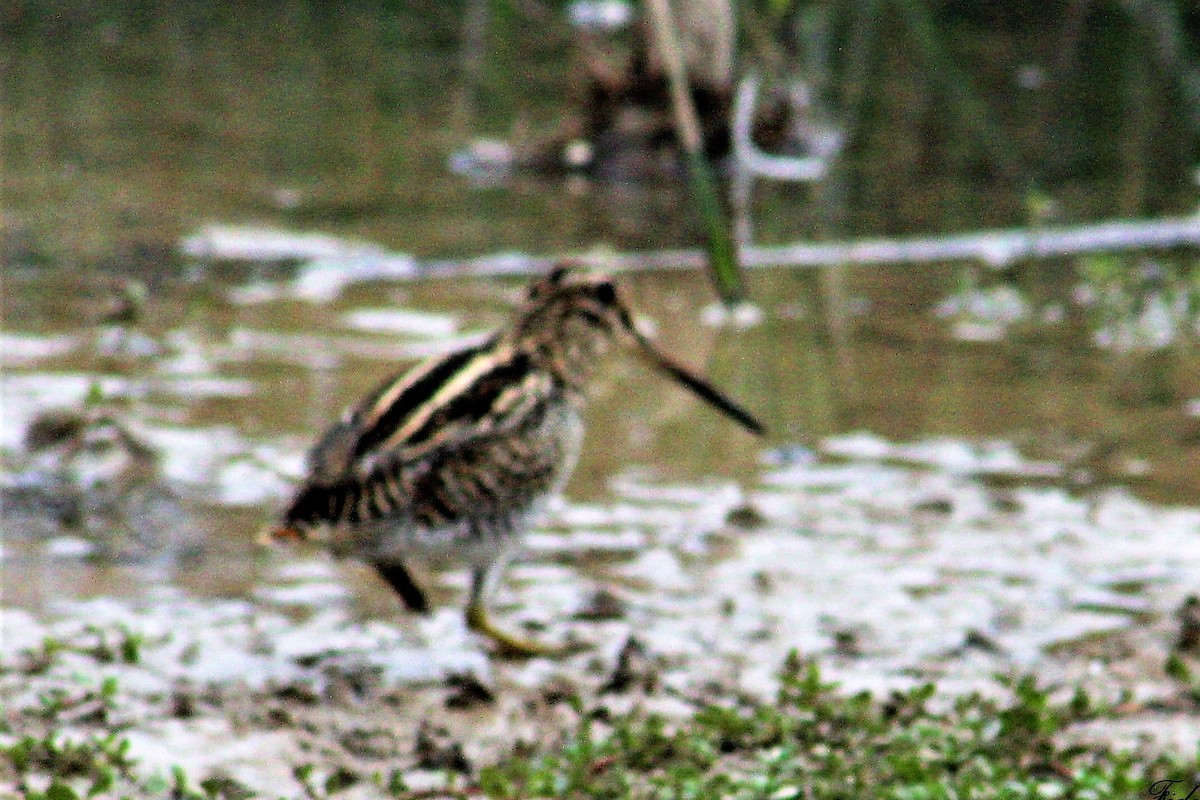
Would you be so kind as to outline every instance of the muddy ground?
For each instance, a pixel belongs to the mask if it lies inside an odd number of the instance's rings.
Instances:
[[[267,795],[305,796],[301,777],[339,787],[341,797],[378,796],[392,775],[414,789],[436,787],[531,744],[553,742],[576,724],[575,704],[681,715],[703,702],[747,693],[770,696],[776,671],[790,650],[813,659],[848,691],[892,689],[934,680],[943,694],[1000,691],[996,676],[1031,675],[1065,693],[1078,686],[1118,704],[1122,714],[1078,732],[1084,736],[1190,750],[1200,734],[1200,721],[1187,688],[1163,670],[1173,651],[1189,663],[1198,628],[1186,598],[1200,586],[1200,510],[1147,504],[1120,487],[1077,486],[1059,465],[1028,462],[1007,444],[938,440],[900,446],[861,434],[827,440],[818,458],[805,451],[772,452],[753,485],[671,486],[631,473],[615,479],[608,504],[560,504],[528,542],[526,559],[514,567],[496,603],[496,619],[545,639],[586,644],[586,651],[562,660],[498,661],[464,628],[459,605],[465,576],[453,572],[432,576],[441,608],[428,618],[404,614],[364,568],[311,553],[277,552],[260,555],[271,578],[250,598],[199,598],[148,573],[141,597],[52,600],[39,610],[4,608],[1,695],[9,744],[21,735],[120,733],[146,775],[181,767],[195,779],[214,778]],[[21,580],[20,562],[4,561],[6,582]],[[78,558],[59,539],[60,559]]]

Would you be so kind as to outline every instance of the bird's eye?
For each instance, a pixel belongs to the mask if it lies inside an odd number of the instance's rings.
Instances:
[[[595,290],[595,297],[602,303],[608,305],[612,305],[616,303],[616,292],[613,284],[606,282],[598,285]]]

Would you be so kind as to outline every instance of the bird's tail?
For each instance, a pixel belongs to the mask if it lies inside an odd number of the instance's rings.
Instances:
[[[260,545],[269,546],[280,544],[292,544],[308,540],[312,537],[307,530],[292,524],[284,523],[267,525],[259,530],[256,540]]]

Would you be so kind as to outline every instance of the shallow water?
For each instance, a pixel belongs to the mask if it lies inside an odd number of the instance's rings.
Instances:
[[[439,611],[427,618],[406,614],[366,568],[304,551],[261,551],[253,536],[284,503],[311,440],[344,407],[394,371],[465,344],[505,321],[522,290],[522,278],[402,279],[431,260],[513,250],[644,249],[695,244],[675,194],[663,187],[522,178],[483,187],[448,173],[448,154],[503,117],[494,98],[468,118],[430,74],[454,74],[457,31],[441,16],[347,15],[332,26],[342,62],[325,61],[324,23],[293,7],[289,25],[241,6],[245,17],[175,18],[140,26],[117,20],[60,32],[61,59],[19,36],[2,44],[15,96],[44,99],[0,114],[15,157],[4,161],[3,412],[0,424],[3,490],[0,642],[6,659],[52,636],[89,637],[88,624],[164,638],[141,667],[121,672],[128,693],[152,698],[180,680],[221,685],[327,685],[330,674],[369,670],[387,685],[429,684],[454,671],[472,670],[502,686],[534,687],[557,673],[547,662],[496,666],[461,624],[462,573],[426,575]],[[976,687],[993,673],[1036,669],[1045,675],[1157,692],[1174,609],[1199,584],[1200,386],[1192,336],[1180,335],[1170,347],[1115,354],[1071,262],[1015,268],[997,293],[961,297],[962,265],[846,272],[844,309],[833,315],[826,277],[777,269],[752,274],[750,325],[721,324],[707,277],[691,271],[625,277],[662,348],[703,373],[762,418],[770,433],[758,440],[625,357],[613,357],[595,383],[581,465],[498,593],[497,617],[556,641],[576,637],[593,648],[565,669],[584,674],[595,656],[608,663],[632,631],[662,660],[667,685],[725,679],[761,691],[788,650],[821,656],[848,686],[886,687],[937,677],[947,689]],[[303,231],[312,261],[201,258],[196,250],[212,222]],[[56,409],[105,416],[158,457],[141,466],[109,426],[73,455],[29,452],[23,443],[34,420]],[[763,237],[811,236],[824,212],[807,193],[769,188],[762,195]],[[137,746],[153,762],[157,734],[198,756],[228,734],[225,721],[206,729],[164,722]],[[558,108],[557,51],[533,63],[528,114],[549,122]],[[916,201],[902,191],[893,219],[857,206],[844,236],[907,228]],[[149,294],[136,322],[104,321],[132,278]],[[261,252],[297,239],[257,235],[240,244]],[[247,760],[276,742],[267,733],[226,761]],[[366,58],[360,42],[388,43],[387,58]],[[947,214],[936,229],[962,227],[962,214]],[[960,195],[976,193],[964,166]]]
[[[757,610],[730,612],[745,636],[764,626],[790,632],[755,661],[771,666],[790,645],[814,652],[829,647],[833,629],[891,629],[878,648],[901,661],[866,660],[886,673],[919,656],[911,642],[928,642],[928,657],[952,647],[966,629],[986,629],[1009,593],[1038,604],[1073,582],[1099,598],[1080,613],[1066,597],[1054,630],[1013,634],[1022,664],[1047,643],[1138,618],[1158,606],[1107,609],[1108,589],[1071,561],[1092,558],[1089,536],[1107,541],[1104,574],[1138,562],[1123,547],[1151,550],[1136,569],[1166,569],[1168,564],[1123,524],[1100,524],[1109,506],[1154,515],[1123,488],[1153,500],[1186,500],[1193,490],[1192,446],[1167,437],[1187,418],[1186,407],[1127,408],[1110,391],[1099,354],[1062,336],[1055,342],[958,343],[931,310],[905,317],[866,311],[863,332],[842,348],[827,339],[812,312],[796,313],[795,290],[814,292],[799,279],[776,272],[755,281],[764,321],[741,333],[701,323],[708,288],[689,274],[630,277],[637,307],[650,310],[663,347],[703,371],[762,417],[770,432],[764,441],[749,435],[627,358],[614,357],[594,386],[583,458],[559,506],[529,542],[527,561],[514,568],[500,604],[509,614],[551,622],[558,634],[592,587],[611,585],[633,592],[641,626],[667,651],[720,621],[728,603]],[[504,320],[521,282],[357,283],[329,302],[299,301],[282,296],[245,303],[243,290],[260,278],[231,273],[164,284],[142,323],[123,334],[147,343],[147,355],[109,351],[112,329],[9,327],[26,345],[6,371],[4,429],[10,487],[37,484],[54,454],[25,454],[20,440],[39,413],[93,402],[159,456],[150,476],[135,475],[118,443],[96,440],[71,460],[72,478],[90,500],[80,521],[56,523],[39,505],[8,504],[3,561],[6,606],[57,614],[99,597],[142,602],[150,585],[181,591],[186,599],[236,599],[261,609],[384,620],[420,635],[424,621],[406,615],[366,570],[309,553],[261,551],[252,539],[285,501],[313,436],[347,403],[404,363],[449,349]],[[87,276],[42,270],[16,274],[11,296],[28,305],[53,303]],[[766,516],[761,531],[728,531],[724,515],[746,502]],[[452,572],[433,578],[437,598],[456,606],[466,578]],[[1169,530],[1181,539],[1164,552],[1180,553],[1196,528],[1183,511]],[[1177,563],[1165,581],[1183,590],[1191,569]],[[895,598],[879,605],[882,575],[897,586]],[[759,578],[777,587],[778,600],[752,588]],[[896,626],[900,613],[916,615],[910,632]],[[1048,559],[1044,550],[1064,536],[1063,552]],[[683,607],[700,628],[676,624]],[[793,560],[804,572],[773,572]],[[887,337],[871,329],[896,325]]]

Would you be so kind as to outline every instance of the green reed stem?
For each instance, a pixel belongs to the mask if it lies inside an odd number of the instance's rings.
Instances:
[[[722,204],[719,187],[712,167],[704,151],[700,126],[692,99],[683,58],[675,33],[668,0],[649,0],[648,5],[657,45],[667,69],[677,134],[687,155],[688,174],[693,200],[704,227],[709,264],[718,293],[725,305],[732,305],[745,297],[744,282],[735,245],[732,238],[730,222]]]

